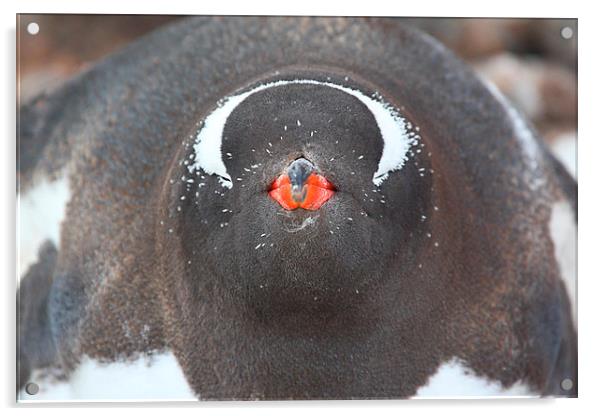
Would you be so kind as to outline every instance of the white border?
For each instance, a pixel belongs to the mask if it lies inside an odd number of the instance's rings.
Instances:
[[[15,314],[15,285],[11,276],[15,276],[14,200],[15,180],[15,101],[15,12],[30,12],[189,14],[266,14],[365,15],[442,16],[539,17],[579,17],[579,23],[579,173],[580,186],[579,223],[579,400],[498,400],[476,401],[456,400],[399,402],[395,401],[295,402],[204,403],[201,410],[198,405],[179,405],[178,411],[196,415],[247,410],[251,414],[282,414],[283,410],[292,415],[331,414],[335,408],[342,408],[347,415],[363,415],[376,409],[379,413],[399,415],[403,411],[419,409],[427,414],[466,415],[504,415],[527,410],[530,415],[549,415],[592,414],[600,407],[598,400],[602,367],[602,336],[599,325],[602,285],[599,261],[599,241],[602,228],[599,209],[601,201],[600,190],[601,167],[598,158],[602,151],[599,123],[599,102],[602,91],[599,40],[602,36],[599,12],[588,2],[548,1],[544,3],[509,0],[488,3],[459,0],[452,2],[417,1],[409,2],[373,1],[363,2],[308,0],[293,2],[272,1],[260,2],[207,2],[187,1],[125,2],[121,0],[105,0],[101,2],[30,0],[15,2],[2,2],[3,42],[2,89],[5,93],[2,102],[2,126],[6,129],[2,152],[4,159],[1,184],[3,213],[0,226],[3,232],[0,262],[4,268],[3,306],[6,335],[0,343],[2,363],[1,389],[3,406],[14,406]],[[86,406],[85,414],[99,415],[125,407],[127,412],[140,411],[147,416],[164,414],[166,405],[153,404],[151,409],[115,404],[96,409]],[[42,410],[45,416],[81,414],[80,404],[66,409],[56,405]],[[25,415],[34,412],[40,406],[26,406]]]

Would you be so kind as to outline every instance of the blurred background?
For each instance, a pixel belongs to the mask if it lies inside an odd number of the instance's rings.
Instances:
[[[438,39],[475,69],[482,76],[493,82],[537,128],[545,141],[573,176],[576,177],[577,119],[577,19],[402,18],[406,23],[422,29]],[[50,92],[62,84],[66,79],[92,65],[99,59],[146,33],[183,17],[179,16],[93,15],[18,15],[18,99],[22,103],[43,92]],[[370,18],[384,25],[393,23],[400,18]]]

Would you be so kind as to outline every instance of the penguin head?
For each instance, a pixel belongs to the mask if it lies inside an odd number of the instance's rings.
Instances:
[[[429,165],[419,136],[409,119],[375,90],[349,77],[314,74],[311,78],[306,76],[263,81],[226,97],[204,117],[181,164],[180,191],[173,200],[181,226],[179,230],[185,255],[192,265],[187,270],[188,279],[196,281],[209,272],[234,296],[259,309],[275,308],[292,311],[305,308],[340,306],[342,302],[355,302],[381,287],[390,276],[392,265],[412,261],[412,255],[418,248],[411,236],[425,226],[425,212],[429,203],[430,178],[427,174]]]

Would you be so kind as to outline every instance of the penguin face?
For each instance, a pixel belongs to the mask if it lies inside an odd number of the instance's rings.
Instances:
[[[428,169],[428,161],[421,158],[419,138],[411,129],[409,123],[389,105],[356,88],[342,87],[340,83],[319,81],[299,82],[276,82],[265,88],[259,88],[231,106],[232,99],[224,101],[221,106],[229,111],[219,122],[208,116],[197,135],[194,151],[195,164],[188,164],[182,177],[191,195],[184,210],[183,245],[196,267],[191,268],[192,274],[200,274],[209,267],[232,292],[262,308],[278,306],[285,309],[339,304],[368,294],[383,283],[392,262],[410,258],[413,251],[411,235],[425,226],[424,215],[429,199],[430,179],[422,173]]]

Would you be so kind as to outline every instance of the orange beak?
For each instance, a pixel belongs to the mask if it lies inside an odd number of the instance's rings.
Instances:
[[[315,173],[311,173],[307,178],[300,192],[294,192],[289,176],[285,174],[280,175],[272,184],[269,192],[269,196],[279,203],[285,210],[293,210],[300,208],[313,211],[318,209],[328,200],[334,195],[335,189],[333,185],[324,177]]]

